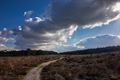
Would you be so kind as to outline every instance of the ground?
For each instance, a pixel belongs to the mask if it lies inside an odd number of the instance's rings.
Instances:
[[[43,68],[41,75],[41,80],[120,80],[120,53],[119,51],[117,52],[113,52],[96,54],[78,55],[45,55],[33,56],[15,57],[0,57],[0,80],[22,80],[27,73],[33,68],[41,64],[42,63],[47,62],[52,60],[61,59],[57,61],[57,62],[49,64],[49,65]]]

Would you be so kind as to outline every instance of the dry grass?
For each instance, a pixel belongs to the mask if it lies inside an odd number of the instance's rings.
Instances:
[[[59,61],[44,68],[43,72],[42,73],[42,80],[120,80],[120,56],[119,52],[115,52],[115,53],[108,54],[92,55],[86,55],[82,56],[78,55],[65,56],[65,58],[64,59]]]
[[[0,57],[0,80],[21,80],[23,76],[25,76],[29,69],[30,70],[32,68],[38,66],[36,65],[43,63],[41,62],[46,62],[50,60],[57,59],[61,56],[51,55],[41,55],[39,56],[35,56],[21,57]]]
[[[120,53],[118,52],[113,52],[115,53],[102,54],[96,55],[98,54],[92,55],[44,55],[36,56],[18,57],[0,57],[0,80],[22,80],[22,79],[31,68],[35,67],[41,63],[56,59],[60,58],[61,56],[64,57],[62,60],[58,61],[55,63],[48,66],[43,69],[42,76],[42,80],[58,80],[61,78],[67,80],[120,80]]]

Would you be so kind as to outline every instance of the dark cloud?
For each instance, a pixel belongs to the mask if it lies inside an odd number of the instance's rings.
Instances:
[[[24,25],[20,27],[20,26],[16,29],[13,30],[15,37],[16,42],[15,43],[17,49],[24,49],[28,48],[37,49],[41,49],[50,50],[55,48],[55,47],[65,43],[72,35],[77,28],[76,25],[82,26],[83,27],[87,26],[91,28],[94,27],[109,23],[120,18],[120,11],[116,9],[114,7],[119,0],[52,0],[51,4],[43,16],[39,17],[32,17],[32,11],[29,11],[24,13],[25,19]]]
[[[16,48],[21,49],[31,48],[34,49],[43,49],[47,50],[45,49],[49,50],[62,43],[66,42],[67,40],[73,33],[77,28],[76,26],[72,25],[67,28],[61,27],[60,27],[57,25],[56,25],[50,21],[48,20],[43,20],[39,18],[41,20],[37,20],[38,18],[36,20],[33,18],[29,18],[32,20],[27,19],[29,20],[25,20],[28,22],[25,22],[25,24],[22,29],[21,31],[17,31],[16,44],[15,42]],[[25,44],[24,46],[22,45]]]
[[[119,15],[120,18],[120,12],[118,11],[113,11],[113,7],[116,3],[120,1],[120,0],[53,0],[51,11],[51,15],[50,15],[52,19],[56,24],[65,25],[72,24],[76,24],[82,26],[96,26],[111,22],[111,21],[115,20],[118,15]]]
[[[33,15],[31,11],[25,12],[25,16],[30,16],[25,19],[25,25],[23,26],[23,30],[19,32],[19,35],[17,36],[16,43],[16,47],[22,49],[28,48],[39,49],[51,49],[65,42],[67,42],[67,40],[73,33],[77,28],[76,26],[71,26],[74,25],[79,25],[84,27],[85,26],[93,27],[107,23],[108,23],[117,19],[120,17],[119,11],[113,11],[113,7],[119,0],[82,0],[53,0],[51,6],[49,6],[48,11],[46,16],[43,17],[29,17]]]

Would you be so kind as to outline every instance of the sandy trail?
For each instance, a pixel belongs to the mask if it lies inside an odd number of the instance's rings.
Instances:
[[[40,75],[42,71],[42,69],[50,64],[62,59],[64,58],[62,57],[59,59],[50,61],[46,62],[45,62],[34,68],[30,70],[24,78],[23,80],[41,80],[41,76]]]

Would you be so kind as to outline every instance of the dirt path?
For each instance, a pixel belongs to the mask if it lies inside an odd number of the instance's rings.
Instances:
[[[59,59],[50,61],[46,62],[45,62],[34,68],[30,70],[24,78],[23,80],[40,80],[41,75],[40,77],[40,75],[42,71],[42,69],[50,64],[62,59],[64,58],[62,57]]]

